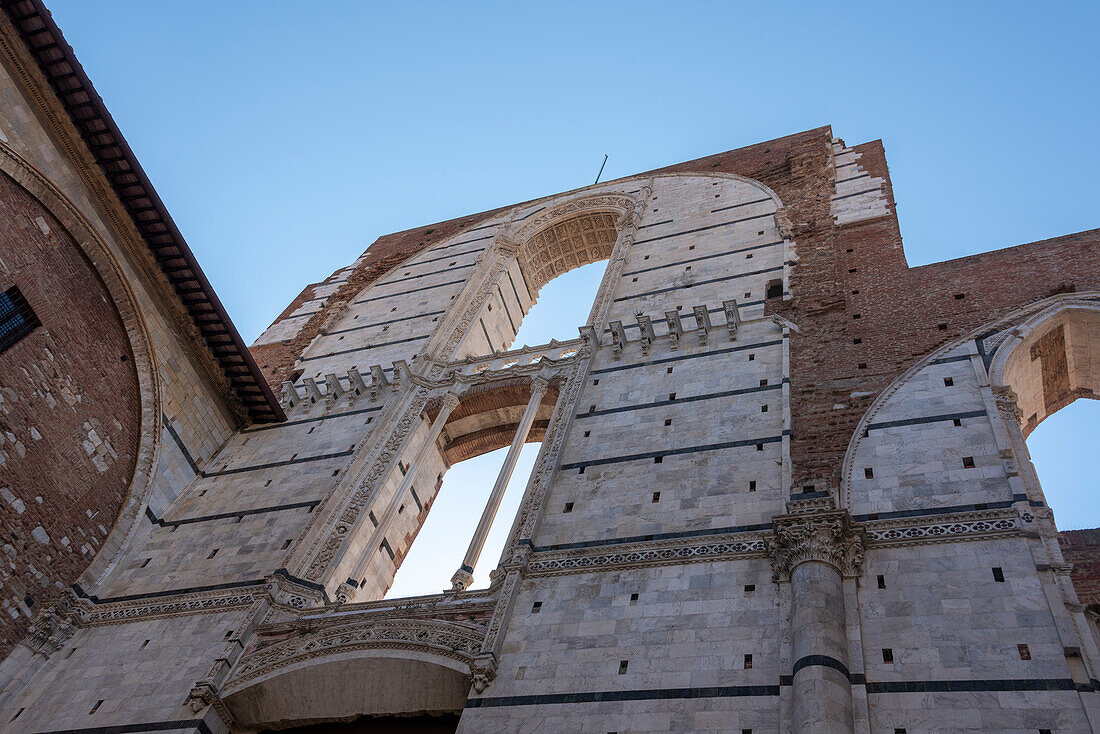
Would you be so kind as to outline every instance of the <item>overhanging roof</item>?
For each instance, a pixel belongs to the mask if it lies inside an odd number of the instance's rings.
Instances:
[[[224,308],[164,205],[49,12],[40,0],[0,0],[0,4],[19,32],[27,47],[68,113],[106,178],[125,207],[156,261],[171,284],[194,324],[253,421],[270,422],[286,420],[282,409]]]

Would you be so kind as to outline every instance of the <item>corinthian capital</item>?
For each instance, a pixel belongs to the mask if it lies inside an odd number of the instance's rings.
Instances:
[[[843,510],[819,513],[776,516],[773,520],[773,537],[765,542],[772,558],[773,580],[787,580],[795,567],[804,562],[815,561],[834,566],[842,576],[858,575],[864,556],[865,532],[855,525],[848,512]]]

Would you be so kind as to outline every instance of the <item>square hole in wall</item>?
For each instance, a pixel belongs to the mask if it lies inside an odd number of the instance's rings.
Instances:
[[[759,453],[760,452],[764,451],[764,445],[761,443],[757,443],[756,445],[756,449]]]
[[[664,425],[667,426],[671,426],[672,424],[672,419],[665,419],[664,421]]]
[[[753,660],[751,654],[745,654],[743,658],[743,669],[752,669],[753,665]]]
[[[1029,650],[1028,645],[1021,643],[1017,645],[1018,651],[1019,656],[1021,660],[1031,660],[1031,654]]]
[[[953,378],[951,377],[947,377],[943,380],[945,386],[949,387],[954,385]]]
[[[695,245],[692,245],[688,248],[690,252],[690,250],[694,250],[695,249]]]
[[[744,593],[747,594],[753,593],[756,589],[755,584],[749,584],[744,586]]]
[[[585,436],[583,437],[590,437],[591,431],[589,430],[585,430],[583,435]]]
[[[537,614],[541,612],[541,608],[543,603],[542,601],[534,601],[531,611],[532,614]]]
[[[628,660],[623,660],[619,662],[618,675],[622,675],[626,673],[628,669]]]
[[[974,457],[963,457],[962,462],[964,468],[974,468],[975,466]]]
[[[947,324],[945,323],[940,323],[936,326],[939,330],[943,331],[947,330]]]
[[[745,259],[751,259],[753,258],[753,254],[751,253],[747,254],[746,253]]]
[[[652,493],[651,503],[658,503],[660,499],[661,493],[658,491]]]
[[[957,427],[961,427],[962,423],[961,419],[957,418],[953,419],[953,426]]]
[[[632,282],[637,282],[639,278],[635,277],[633,279],[632,277]]]
[[[594,379],[593,382],[593,386],[595,386],[599,384],[599,379]]]
[[[582,466],[579,468],[578,474],[580,475],[585,473],[585,471],[586,467]]]
[[[747,292],[744,294],[744,298],[747,299],[751,298],[751,292]]]
[[[766,379],[763,379],[759,380],[759,385],[760,387],[764,387],[768,385],[768,380]]]
[[[666,374],[671,374],[673,371],[673,366],[672,368],[671,366],[666,368]]]
[[[873,468],[868,467],[864,469],[865,478],[870,479],[874,477]]]
[[[889,664],[893,663],[894,661],[892,649],[888,648],[883,648],[881,651],[883,662]]]
[[[769,411],[768,410],[768,404],[763,404],[765,405],[761,405],[760,412],[764,413]]]
[[[880,589],[885,589],[886,585],[884,575],[877,575],[877,587]]]
[[[1002,567],[992,567],[992,574],[995,582],[1004,582],[1005,580]]]
[[[862,343],[862,339],[860,338],[854,338],[853,340],[853,344],[860,344]]]
[[[211,559],[215,557],[219,550],[219,549],[216,548],[211,551],[207,557],[207,559]]]
[[[756,356],[752,353],[751,352],[748,356],[748,361],[754,361],[755,357]]]
[[[750,480],[748,483],[748,491],[751,492],[755,492],[757,488],[757,485],[756,480]]]
[[[637,603],[639,599],[639,594],[637,593],[631,593],[629,599],[631,605],[632,603],[632,605]]]
[[[676,394],[674,391],[673,393],[669,393],[669,395],[668,399],[671,401],[675,400],[676,398]]]
[[[564,506],[563,513],[567,514],[572,512],[574,507],[574,502],[567,502]]]
[[[656,456],[658,457],[654,457],[654,462],[655,464],[659,464],[663,463],[663,457],[661,456]]]

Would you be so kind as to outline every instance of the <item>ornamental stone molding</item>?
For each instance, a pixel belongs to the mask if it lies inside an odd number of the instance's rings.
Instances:
[[[35,618],[22,643],[34,652],[48,657],[62,648],[67,640],[72,637],[76,630],[75,620],[56,604],[45,609]]]
[[[346,544],[353,529],[407,440],[414,425],[419,421],[430,394],[428,389],[418,388],[409,398],[388,438],[372,457],[365,458],[365,467],[356,472],[349,471],[349,486],[354,488],[339,507],[334,506],[332,514],[326,513],[319,519],[315,537],[310,549],[307,570],[302,576],[311,581],[320,582],[337,554]]]
[[[1012,389],[1006,386],[1000,386],[994,385],[992,388],[994,399],[999,413],[1002,418],[1007,421],[1012,421],[1018,425],[1022,424],[1023,419],[1023,415],[1018,403],[1018,396]]]
[[[364,620],[311,631],[311,621],[298,622],[298,629],[289,637],[246,652],[223,687],[223,697],[229,692],[242,688],[249,683],[300,662],[359,650],[383,648],[417,650],[451,658],[470,666],[481,649],[486,628],[473,624],[449,621],[417,619],[395,619],[391,620]]]
[[[866,542],[866,532],[855,525],[849,513],[844,510],[812,514],[786,515],[773,517],[773,537],[766,541],[767,549],[772,556],[773,581],[786,581],[795,567],[804,562],[821,562],[832,566],[843,576],[858,576],[863,561]]]

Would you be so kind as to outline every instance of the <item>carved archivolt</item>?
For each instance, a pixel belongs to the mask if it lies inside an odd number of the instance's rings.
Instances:
[[[365,621],[327,628],[314,632],[307,632],[307,623],[302,623],[302,631],[297,635],[246,654],[237,665],[232,676],[225,686],[223,696],[258,678],[263,677],[302,661],[358,650],[385,648],[414,650],[432,653],[454,659],[469,666],[481,648],[486,629],[473,625],[433,620],[399,619],[391,620]]]
[[[773,538],[767,541],[768,550],[772,557],[773,579],[777,581],[789,579],[791,573],[798,564],[813,561],[822,562],[832,566],[845,576],[857,576],[864,557],[865,531],[856,527],[846,510],[811,514],[777,516],[773,522]]]
[[[634,200],[630,195],[609,193],[578,197],[549,207],[527,219],[509,226],[503,233],[506,238],[522,243],[530,239],[534,234],[554,225],[578,215],[603,211],[615,213],[617,217],[629,216],[634,210],[636,205]]]

